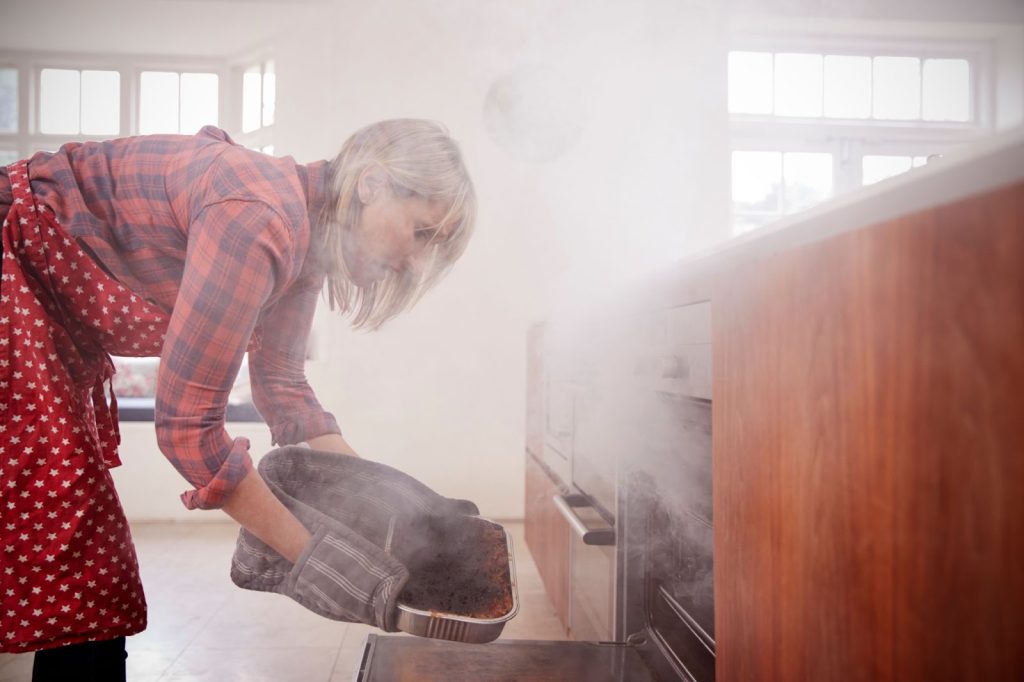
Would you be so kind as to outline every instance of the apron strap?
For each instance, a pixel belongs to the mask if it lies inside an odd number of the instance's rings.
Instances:
[[[92,401],[94,410],[99,441],[98,445],[103,463],[108,469],[122,465],[118,453],[118,447],[121,441],[118,419],[117,400],[114,392],[112,383],[114,371],[112,360],[107,355],[104,359],[104,368],[102,372],[97,378],[92,390]],[[106,400],[109,392],[109,402]]]

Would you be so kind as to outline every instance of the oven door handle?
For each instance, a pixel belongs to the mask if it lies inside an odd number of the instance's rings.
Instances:
[[[585,504],[572,504],[586,499],[576,495],[570,496],[554,495],[552,499],[555,506],[574,531],[586,545],[605,546],[613,546],[615,542],[615,529],[607,527],[596,529],[589,528],[579,517],[572,508],[590,506]]]

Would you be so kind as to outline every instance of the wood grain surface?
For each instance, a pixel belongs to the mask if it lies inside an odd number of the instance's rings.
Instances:
[[[827,680],[856,681],[1024,680],[1024,183],[784,252],[725,274],[713,294],[715,587],[718,681],[723,682]]]
[[[552,501],[553,496],[564,491],[555,483],[537,460],[527,453],[526,459],[525,510],[524,530],[526,541],[548,595],[560,620],[568,633],[569,619],[569,583],[570,573],[569,556],[570,528]]]

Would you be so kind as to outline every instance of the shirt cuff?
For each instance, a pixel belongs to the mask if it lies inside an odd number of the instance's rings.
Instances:
[[[288,415],[270,426],[272,443],[279,446],[291,445],[305,441],[310,438],[330,433],[342,433],[334,417],[331,413],[320,410],[312,410],[310,411]]]
[[[240,482],[246,477],[253,467],[252,459],[249,453],[250,441],[243,437],[238,437],[233,440],[232,446],[225,459],[210,481],[203,487],[182,493],[181,499],[187,509],[220,509]]]

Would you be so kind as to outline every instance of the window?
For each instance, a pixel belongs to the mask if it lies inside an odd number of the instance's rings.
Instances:
[[[762,39],[755,49],[737,49],[728,54],[728,102],[733,138],[732,167],[733,234],[741,234],[840,194],[881,181],[925,164],[928,157],[949,151],[988,124],[982,119],[979,71],[987,64],[983,46],[910,45],[894,43],[890,46],[834,42],[834,49],[817,42],[811,50]]]
[[[167,133],[193,134],[207,124],[218,125],[219,81],[217,74],[161,71],[143,71],[140,76],[139,134]]]
[[[0,133],[16,133],[18,129],[18,107],[19,103],[18,92],[18,69],[7,67],[0,69]]]
[[[0,67],[0,137],[0,164],[7,165],[19,159],[16,135],[19,129],[19,114],[18,69],[11,67]]]
[[[154,416],[157,376],[160,360],[154,357],[115,357],[113,359],[117,370],[112,379],[113,389],[118,400],[118,413],[120,421],[151,421]],[[225,414],[227,421],[245,422],[263,421],[253,404],[249,378],[248,357],[246,354],[229,394]]]
[[[0,160],[26,158],[39,151],[55,151],[63,142],[98,140],[146,133],[170,133],[193,134],[206,124],[221,125],[222,98],[228,93],[223,82],[227,68],[224,62],[183,58],[166,59],[113,55],[83,55],[79,60],[62,54],[58,60],[42,55],[10,53],[0,55]],[[181,68],[181,62],[191,62],[191,68]]]
[[[227,62],[91,55],[75,60],[62,55],[58,64],[43,56],[16,53],[0,55],[0,164],[6,165],[40,151],[55,151],[63,142],[98,140],[138,134],[157,133],[193,134],[206,124],[223,125],[241,144],[242,74],[237,74],[238,97],[230,97],[236,84]],[[155,380],[159,358],[116,358],[114,386],[120,401],[120,418],[125,421],[153,420]],[[275,78],[272,60],[259,64],[256,148],[272,154],[274,145],[269,133],[274,119]],[[230,421],[261,421],[251,401],[245,363],[228,398],[227,417]],[[222,97],[239,120],[221,124]]]
[[[250,66],[246,69],[243,78],[243,102],[242,133],[247,133],[273,124],[275,111],[275,92],[276,86],[273,60],[269,60],[257,65]]]
[[[39,131],[45,134],[78,135],[117,135],[120,131],[120,75],[118,71],[102,70],[80,70],[43,68],[40,73],[39,88]]]
[[[250,62],[241,68],[241,132],[235,140],[251,149],[272,155],[274,151],[272,137],[275,118],[276,86],[275,63],[269,58],[254,63]]]
[[[729,109],[731,114],[764,114],[781,117],[834,118],[968,122],[971,118],[971,77],[969,60],[907,57],[865,56],[804,53],[732,52],[729,56]]]
[[[908,171],[912,168],[924,165],[927,161],[926,157],[916,156],[918,157],[887,155],[865,155],[862,159],[862,184],[866,186]]]
[[[811,152],[735,151],[732,155],[732,194],[737,216],[734,233],[740,234],[762,226],[786,213],[793,213],[818,203],[833,194],[832,154]]]

